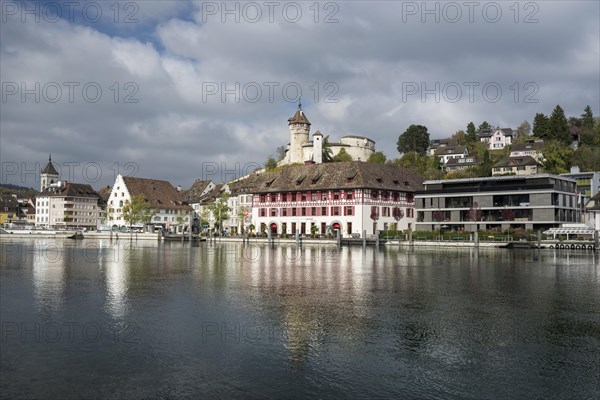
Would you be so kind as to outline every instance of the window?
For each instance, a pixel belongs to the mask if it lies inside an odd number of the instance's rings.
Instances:
[[[301,214],[302,216],[306,216],[306,207],[302,207],[301,210]]]
[[[287,208],[282,208],[281,211],[281,216],[285,216],[283,217],[287,216]]]
[[[328,192],[325,191],[321,192],[321,200],[327,200],[327,193]]]
[[[281,202],[287,202],[287,200],[288,194],[286,193],[282,193],[281,196]]]
[[[353,199],[353,192],[352,190],[348,190],[346,193],[346,199],[350,200]]]
[[[307,199],[307,195],[304,191],[302,194],[301,192],[301,201],[306,201]]]
[[[296,194],[297,193],[293,192],[291,194],[291,201],[294,202],[296,201]]]
[[[390,208],[388,207],[382,207],[382,216],[385,217],[389,217],[390,215]]]
[[[377,199],[379,196],[379,192],[377,190],[373,190],[372,192],[371,190],[371,198],[373,199]]]
[[[311,199],[312,201],[316,201],[317,199],[317,194],[316,192],[312,192],[311,195]]]
[[[385,200],[389,200],[389,192],[387,191],[383,191],[382,194],[382,199]]]
[[[260,211],[260,215],[261,217],[265,217],[266,215],[266,213],[265,208],[261,208]]]
[[[311,207],[311,211],[310,215],[314,216],[317,215],[316,211],[316,207]]]
[[[296,216],[297,214],[297,210],[295,207],[291,209],[292,211],[292,216]]]
[[[277,208],[271,208],[270,211],[270,216],[272,217],[276,217],[277,215]]]
[[[335,200],[339,200],[340,196],[340,192],[338,191],[334,191],[333,194],[333,199]]]
[[[266,196],[264,195],[260,195],[259,197],[259,201],[260,203],[264,203],[266,199]]]
[[[321,207],[321,214],[322,216],[326,216],[328,215],[327,212],[327,207]]]
[[[332,215],[335,216],[339,216],[340,214],[340,207],[336,206],[335,207],[331,207],[332,211]]]
[[[271,194],[270,197],[270,201],[272,202],[276,202],[277,196],[276,194]]]
[[[345,213],[345,215],[350,216],[354,215],[354,207],[352,206],[346,206],[348,207],[344,207]]]
[[[414,209],[412,208],[408,208],[406,209],[407,217],[409,218],[413,218],[414,216]]]

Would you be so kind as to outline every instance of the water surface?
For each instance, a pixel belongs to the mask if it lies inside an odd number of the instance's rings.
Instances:
[[[433,399],[552,398],[600,398],[600,270],[598,256],[590,252],[576,252],[451,249],[444,250],[344,247],[339,249],[332,245],[297,247],[202,243],[198,248],[179,243],[27,240],[19,242],[2,239],[0,265],[0,396],[4,399],[32,398],[97,399],[178,398],[429,398]]]

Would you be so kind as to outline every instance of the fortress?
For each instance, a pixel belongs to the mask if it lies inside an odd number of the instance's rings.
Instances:
[[[324,136],[318,129],[312,136],[312,140],[309,140],[310,128],[311,124],[303,111],[299,102],[297,111],[288,121],[290,140],[286,150],[285,157],[278,163],[281,165],[299,163],[322,163],[322,153]],[[371,154],[375,153],[375,142],[367,137],[352,135],[348,135],[341,138],[339,142],[335,143],[329,143],[329,146],[332,151],[332,157],[337,155],[343,149],[351,156],[353,161],[367,161]]]

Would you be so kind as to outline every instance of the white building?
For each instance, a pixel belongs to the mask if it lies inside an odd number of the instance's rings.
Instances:
[[[435,150],[435,155],[440,159],[443,164],[447,164],[449,160],[466,158],[468,155],[468,151],[466,146],[448,146],[444,147],[440,147]]]
[[[288,119],[288,123],[290,139],[284,159],[279,162],[279,165],[310,162],[318,164],[322,162],[322,153],[324,136],[320,131],[314,132],[312,140],[309,140],[310,128],[311,125],[299,103],[296,113]],[[367,137],[354,135],[346,135],[341,138],[339,142],[333,142],[329,143],[332,157],[338,155],[342,149],[351,156],[354,161],[367,161],[371,154],[375,153],[375,142]]]
[[[179,232],[186,230],[190,226],[193,216],[193,209],[186,202],[180,187],[175,188],[168,181],[130,177],[125,177],[119,174],[114,182],[107,206],[107,213],[109,225],[120,227],[129,225],[123,218],[123,207],[134,196],[143,195],[154,213],[150,224]],[[134,225],[140,227],[144,225],[140,222]]]
[[[323,164],[291,165],[277,172],[254,174],[234,184],[233,190],[252,194],[252,220],[256,227],[257,233],[266,233],[268,228],[273,235],[294,235],[297,231],[302,235],[314,234],[319,235],[334,234],[338,230],[346,237],[361,235],[364,231],[371,236],[380,230],[392,229],[394,223],[399,230],[414,229],[414,192],[421,187],[422,180],[416,173],[395,166],[360,162],[339,162]]]
[[[99,206],[99,200],[100,198],[90,185],[58,181],[55,183],[50,183],[35,199],[35,225],[48,228],[57,229],[65,228],[70,229],[81,228],[96,229],[98,224],[100,211]]]
[[[510,128],[496,128],[494,129],[486,129],[479,132],[478,136],[480,141],[488,144],[488,148],[491,150],[499,150],[512,143],[513,134],[513,130]]]

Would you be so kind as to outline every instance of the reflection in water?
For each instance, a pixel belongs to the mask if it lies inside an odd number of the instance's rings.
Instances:
[[[115,320],[120,320],[125,317],[128,311],[128,300],[127,296],[129,288],[129,266],[126,262],[127,257],[126,252],[132,245],[123,242],[121,243],[116,243],[107,250],[113,254],[104,258],[104,266],[107,292],[106,295],[106,309]]]
[[[46,240],[32,242],[32,252],[23,253],[23,258],[32,260],[32,266],[34,293],[36,305],[41,311],[56,311],[60,309],[64,299],[63,297],[65,288],[65,265],[68,257],[73,256],[72,248],[65,248],[61,242]]]
[[[98,245],[97,257],[64,251],[61,257],[49,256],[0,267],[0,285],[7,290],[1,291],[0,314],[4,321],[39,321],[50,315],[58,322],[96,323],[104,329],[101,342],[83,341],[37,344],[21,344],[17,334],[9,344],[11,353],[9,360],[2,351],[2,392],[10,399],[17,396],[63,398],[65,393],[87,398],[113,398],[117,392],[124,398],[187,398],[192,397],[225,398],[372,398],[544,398],[563,394],[576,398],[598,398],[597,374],[600,344],[600,286],[598,260],[593,254],[471,249],[437,249],[316,246],[219,244],[143,243],[127,248],[128,241]],[[118,341],[106,328],[119,327]],[[79,250],[86,242],[69,245]]]

